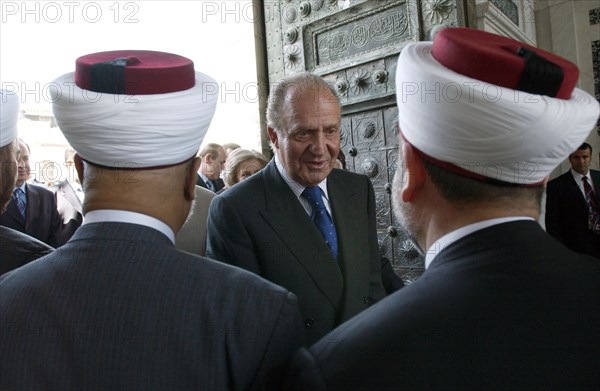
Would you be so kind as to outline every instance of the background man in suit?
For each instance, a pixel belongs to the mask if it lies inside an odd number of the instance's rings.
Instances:
[[[177,250],[174,246],[175,233],[181,227],[190,211],[200,159],[195,157],[213,116],[218,95],[206,95],[207,86],[217,82],[195,70],[191,61],[175,54],[141,51],[100,52],[78,58],[76,71],[54,80],[52,93],[53,109],[59,127],[76,152],[75,163],[85,191],[84,222],[67,244],[39,260],[4,275],[0,280],[0,346],[11,355],[0,360],[0,390],[27,389],[170,389],[200,389],[213,390],[266,388],[279,381],[290,354],[303,343],[303,332],[296,300],[290,292],[248,272]],[[92,91],[102,98],[92,102],[86,98]],[[174,124],[173,118],[187,118]]]
[[[51,246],[56,247],[65,243],[60,238],[61,223],[54,194],[44,187],[30,184],[26,182],[30,175],[30,148],[23,140],[19,139],[19,146],[20,154],[18,164],[18,175],[11,201],[8,206],[6,212],[0,215],[0,225],[15,229],[33,237]]]
[[[569,171],[549,182],[547,186],[546,209],[545,223],[547,232],[573,250],[600,258],[600,172],[589,168],[592,158],[592,148],[590,144],[584,143],[568,157],[571,167]],[[589,187],[587,193],[584,178]]]
[[[20,153],[17,137],[17,125],[19,109],[18,95],[0,90],[0,214],[5,211],[12,197],[14,186],[17,179],[18,171],[17,167]],[[19,267],[53,250],[50,246],[16,230],[2,226],[0,226],[0,275]]]
[[[433,42],[418,42],[405,46],[398,60],[396,83],[402,158],[394,179],[394,211],[402,225],[426,253],[426,272],[416,281],[343,324],[308,350],[302,349],[296,357],[289,383],[300,389],[380,390],[599,389],[598,363],[600,318],[600,263],[592,257],[574,253],[545,233],[536,220],[547,175],[588,135],[598,117],[599,105],[592,96],[575,88],[578,68],[564,59],[516,41],[477,30],[448,28],[438,32]],[[430,92],[450,87],[470,88],[459,94],[435,95]],[[529,72],[531,66],[544,68],[547,72]],[[502,90],[502,95],[486,95],[491,89]]]
[[[297,295],[309,342],[314,342],[337,325],[355,315],[384,296],[380,273],[380,258],[376,233],[374,192],[370,180],[364,176],[333,168],[340,146],[340,132],[341,110],[337,96],[322,78],[309,74],[300,74],[281,81],[272,89],[267,110],[268,131],[275,157],[262,171],[237,184],[213,200],[210,207],[207,240],[207,253],[210,257],[247,269],[290,290]],[[320,206],[312,206],[303,194],[306,188],[316,189]],[[328,219],[326,237],[320,232],[311,217]]]
[[[206,188],[216,193],[224,187],[224,181],[219,177],[224,167],[227,155],[224,148],[218,144],[210,143],[205,146],[200,153],[199,156],[202,162],[199,170],[196,185]]]

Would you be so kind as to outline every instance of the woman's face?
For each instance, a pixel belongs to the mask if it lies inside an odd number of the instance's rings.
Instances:
[[[263,168],[261,163],[256,159],[249,159],[240,164],[237,169],[236,174],[236,184],[254,174]]]

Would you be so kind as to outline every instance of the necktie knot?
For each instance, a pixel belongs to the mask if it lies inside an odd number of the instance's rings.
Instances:
[[[20,188],[16,188],[13,192],[13,197],[15,201],[22,218],[24,219],[26,214],[26,197],[24,191]]]
[[[302,194],[304,198],[308,201],[313,209],[317,210],[321,210],[326,209],[321,194],[321,189],[317,186],[312,187],[306,187]]]

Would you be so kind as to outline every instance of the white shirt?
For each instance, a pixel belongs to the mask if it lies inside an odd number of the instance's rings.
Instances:
[[[26,188],[26,182],[24,181],[21,186],[15,186],[15,189],[14,187],[13,192],[18,188],[20,188],[23,192],[26,196],[27,195]]]
[[[311,215],[312,213],[312,208],[309,202],[305,198],[301,196],[302,193],[306,187],[296,181],[289,176],[285,169],[282,165],[276,153],[275,156],[275,161],[276,167],[284,180],[288,185],[308,214]],[[330,216],[333,216],[332,213],[330,202],[328,198],[327,183],[327,177],[323,181],[318,184],[319,187],[322,191],[325,206]]]
[[[175,244],[175,234],[167,224],[153,217],[147,215],[129,211],[117,210],[102,209],[100,210],[94,210],[87,213],[86,214],[82,225],[101,222],[116,222],[136,224],[152,228],[162,233],[169,238]]]
[[[594,187],[590,172],[589,169],[586,175],[583,175],[579,173],[572,169],[570,169],[571,174],[573,177],[584,197],[585,200],[586,196],[582,179],[584,176],[587,177],[589,183],[591,188],[596,192],[594,188]]]
[[[445,248],[449,245],[466,236],[481,229],[508,222],[523,220],[527,220],[536,221],[532,217],[516,216],[514,217],[505,217],[486,220],[464,226],[445,235],[432,244],[428,249],[426,253],[425,268],[427,269],[436,256]]]

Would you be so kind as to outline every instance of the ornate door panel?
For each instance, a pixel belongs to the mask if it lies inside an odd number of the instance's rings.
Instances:
[[[320,0],[261,1],[264,23],[261,33],[266,57],[263,70],[268,76],[268,83],[275,83],[284,76],[306,70],[323,76],[337,91],[342,105],[342,147],[349,170],[366,175],[371,179],[376,193],[378,238],[382,256],[389,258],[395,271],[408,283],[416,279],[423,272],[423,261],[401,230],[392,212],[391,197],[393,177],[398,163],[398,112],[395,105],[395,74],[398,54],[407,43],[426,39],[441,27],[463,25],[465,5],[462,0],[358,0],[354,1]]]

